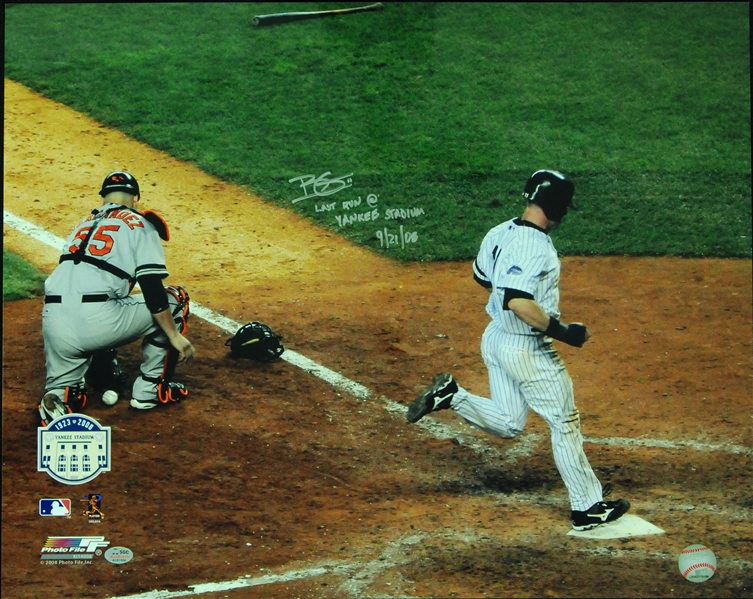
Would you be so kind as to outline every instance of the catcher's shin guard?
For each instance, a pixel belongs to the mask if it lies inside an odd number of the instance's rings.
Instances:
[[[179,352],[170,346],[165,355],[163,363],[163,370],[159,377],[150,377],[143,374],[140,376],[143,380],[156,385],[157,399],[160,403],[165,404],[172,402],[178,402],[188,396],[188,391],[185,385],[172,381],[179,356]]]
[[[158,383],[157,392],[158,400],[164,404],[171,402],[177,402],[184,398],[188,395],[188,391],[184,385],[171,380],[175,370],[179,356],[178,351],[171,347],[165,356],[163,372]]]
[[[187,397],[188,391],[184,384],[171,381],[180,355],[174,348],[170,347],[165,357],[163,370],[157,390],[158,400],[162,403],[177,402]],[[181,335],[185,333],[190,312],[190,298],[185,289],[179,286],[166,286],[166,291],[175,301],[175,305],[172,311],[173,318]]]
[[[70,407],[66,404],[54,393],[46,393],[43,397],[38,406],[41,426],[46,427],[54,420],[66,414],[72,413]]]
[[[188,395],[188,391],[185,386],[172,380],[179,357],[179,353],[171,344],[163,332],[159,329],[144,339],[143,349],[144,359],[142,363],[141,374],[134,383],[134,395],[130,404],[139,409],[150,409],[160,403],[165,404],[179,401]],[[167,293],[172,316],[178,331],[181,335],[185,333],[190,312],[189,307],[190,299],[187,292],[181,287],[173,286],[168,286],[164,288]],[[153,387],[149,388],[145,383],[150,383],[156,386],[156,399],[150,399],[155,391]],[[158,371],[161,363],[162,369],[160,375],[154,376]]]
[[[158,385],[158,398],[161,403],[165,404],[171,402],[177,402],[187,397],[188,391],[184,384],[176,382],[164,382]]]

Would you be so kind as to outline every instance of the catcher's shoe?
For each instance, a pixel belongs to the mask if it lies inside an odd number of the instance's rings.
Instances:
[[[156,397],[152,400],[148,400],[132,398],[130,401],[130,407],[140,410],[149,410],[156,407],[161,404]]]
[[[73,413],[72,409],[54,393],[48,393],[43,396],[38,407],[41,423],[44,427],[48,426],[50,422],[59,417],[64,415]]]
[[[618,519],[630,509],[630,503],[626,500],[621,499],[614,501],[599,501],[586,511],[572,511],[571,516],[573,529],[579,531],[583,531],[591,529],[608,522],[612,522]]]
[[[431,385],[418,396],[410,405],[408,409],[407,416],[408,422],[415,423],[428,413],[439,410],[448,409],[454,395],[458,390],[458,386],[451,374],[447,373],[441,373],[436,376]]]

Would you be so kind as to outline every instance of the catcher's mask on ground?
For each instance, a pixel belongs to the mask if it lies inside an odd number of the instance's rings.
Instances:
[[[281,356],[284,351],[284,347],[281,343],[282,336],[278,335],[268,326],[257,321],[253,321],[241,327],[234,336],[226,341],[225,345],[230,347],[232,356],[238,358],[249,358],[257,361],[266,362],[275,360]]]
[[[522,195],[527,201],[535,203],[540,206],[549,220],[560,222],[567,213],[568,208],[578,210],[577,206],[573,203],[574,185],[567,177],[558,171],[548,170],[539,170],[532,175],[527,182]]]

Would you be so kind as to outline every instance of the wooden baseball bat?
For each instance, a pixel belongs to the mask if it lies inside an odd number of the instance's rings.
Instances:
[[[357,12],[380,11],[383,9],[382,3],[376,3],[367,6],[332,10],[308,12],[300,12],[282,13],[256,16],[253,20],[254,25],[259,26],[265,26],[285,23],[302,20],[356,13]]]

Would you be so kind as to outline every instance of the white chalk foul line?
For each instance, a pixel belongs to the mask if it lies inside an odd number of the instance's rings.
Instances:
[[[309,569],[292,571],[278,575],[272,574],[264,575],[254,578],[247,576],[233,580],[214,583],[205,583],[194,585],[189,585],[189,590],[174,591],[160,590],[155,590],[142,593],[116,597],[111,599],[170,599],[178,597],[193,596],[215,592],[227,591],[247,587],[287,582],[323,575],[329,571],[323,566]]]
[[[54,248],[59,251],[62,251],[65,240],[21,218],[14,215],[4,209],[3,214],[3,222],[21,232],[45,244]]]
[[[112,597],[109,599],[171,599],[179,597],[188,597],[249,587],[287,582],[320,576],[327,574],[345,578],[339,589],[351,597],[362,597],[377,577],[387,571],[415,560],[410,554],[410,548],[428,537],[428,533],[411,533],[392,542],[388,542],[386,547],[377,558],[367,562],[353,561],[322,561],[310,568],[289,571],[281,574],[266,574],[253,578],[249,575],[226,581],[188,585],[188,589],[175,591],[155,590],[123,596]],[[409,597],[402,589],[396,588],[399,597]]]

